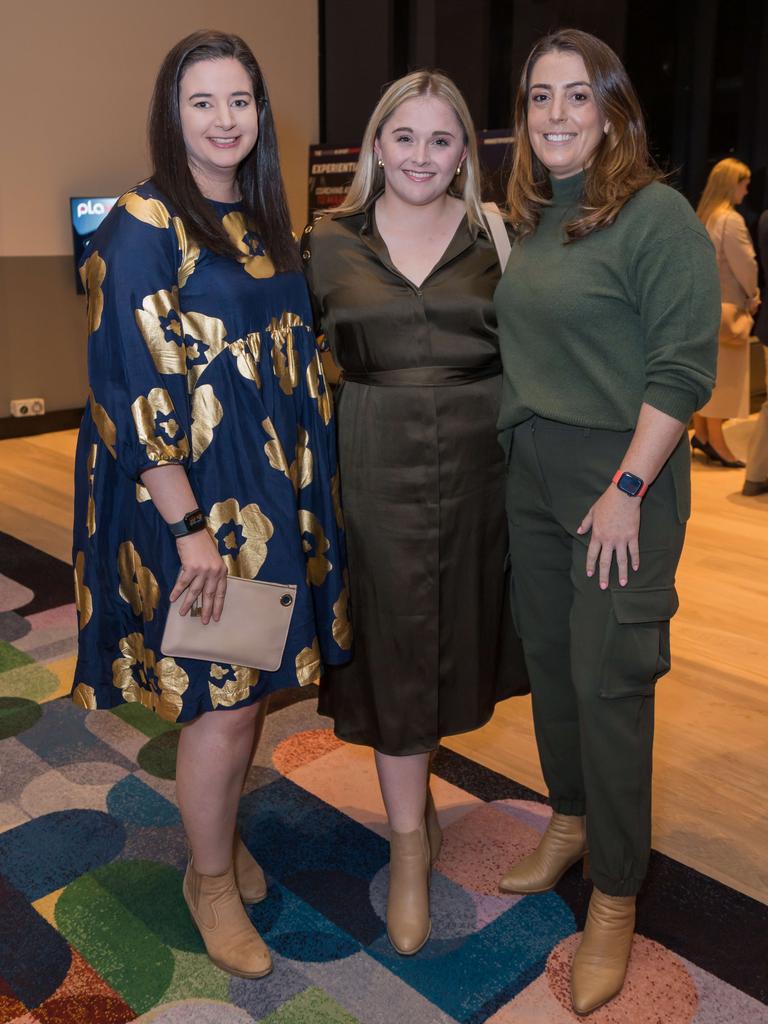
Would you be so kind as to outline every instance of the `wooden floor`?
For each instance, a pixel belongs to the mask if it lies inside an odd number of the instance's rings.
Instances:
[[[693,478],[694,511],[678,579],[681,609],[673,621],[673,671],[658,685],[654,788],[654,846],[663,852],[768,904],[768,561],[768,496],[747,499],[740,495],[743,473],[695,463]],[[74,431],[0,442],[0,528],[62,559],[69,560],[70,544]],[[528,699],[512,699],[501,706],[491,723],[477,732],[447,741],[449,747],[542,792]],[[729,440],[737,454],[745,453],[751,422],[739,422],[730,427]]]

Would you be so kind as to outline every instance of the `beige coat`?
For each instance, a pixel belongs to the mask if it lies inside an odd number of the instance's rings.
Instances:
[[[753,297],[758,294],[758,269],[753,245],[743,217],[732,208],[709,219],[706,226],[716,250],[721,289],[721,301],[733,303],[742,309],[748,308]],[[741,418],[749,415],[749,341],[738,347],[720,345],[715,386],[710,400],[700,411],[701,415],[716,418]]]

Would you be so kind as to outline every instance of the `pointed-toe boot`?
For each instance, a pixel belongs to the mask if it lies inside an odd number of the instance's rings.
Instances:
[[[267,892],[267,885],[263,870],[250,853],[239,835],[235,836],[233,866],[236,883],[243,903],[248,905],[260,902],[266,898]]]
[[[439,821],[433,797],[428,787],[425,815],[425,821],[430,851],[431,863],[433,866],[439,857],[443,839],[443,833]]]
[[[631,951],[635,921],[635,897],[616,897],[605,894],[595,887],[592,894],[582,940],[574,958],[571,977],[571,997],[574,1010],[581,1015],[590,1013],[616,996],[622,989]]]
[[[553,813],[549,824],[536,850],[512,867],[499,883],[502,890],[506,892],[527,894],[545,892],[554,887],[568,868],[581,859],[585,859],[585,878],[588,872],[586,829],[586,817]]]
[[[224,875],[204,875],[197,872],[190,860],[183,882],[183,894],[193,920],[200,933],[211,961],[223,970],[233,975],[249,979],[262,977],[270,973],[273,965],[268,948],[246,914],[236,885],[232,866]]]
[[[426,827],[423,822],[418,830],[407,833],[392,832],[390,842],[390,870],[386,920],[389,939],[394,948],[403,955],[413,955],[424,946],[431,932],[431,922],[429,914],[429,881],[431,866],[431,854]]]

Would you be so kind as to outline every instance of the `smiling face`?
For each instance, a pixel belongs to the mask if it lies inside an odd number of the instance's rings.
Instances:
[[[577,174],[589,165],[603,135],[608,129],[608,124],[600,114],[582,57],[572,51],[550,51],[538,59],[532,69],[528,94],[527,118],[530,143],[537,157],[554,178],[564,178]]]
[[[179,104],[182,132],[190,168],[202,192],[212,198],[222,198],[221,191],[232,187],[238,166],[253,148],[258,138],[258,106],[253,93],[253,85],[249,74],[236,58],[197,61],[185,71],[179,84]]]
[[[438,97],[426,95],[406,100],[398,106],[382,126],[374,147],[376,155],[384,163],[385,188],[403,201],[413,205],[427,205],[445,194],[456,174],[456,170],[466,157],[463,128],[456,113],[448,102]]]

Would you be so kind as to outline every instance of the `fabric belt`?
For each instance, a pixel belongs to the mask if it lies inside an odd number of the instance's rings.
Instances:
[[[500,375],[502,371],[501,362],[495,362],[484,367],[431,366],[354,373],[346,371],[342,373],[341,381],[376,386],[417,387],[432,387],[457,386],[475,382]]]

